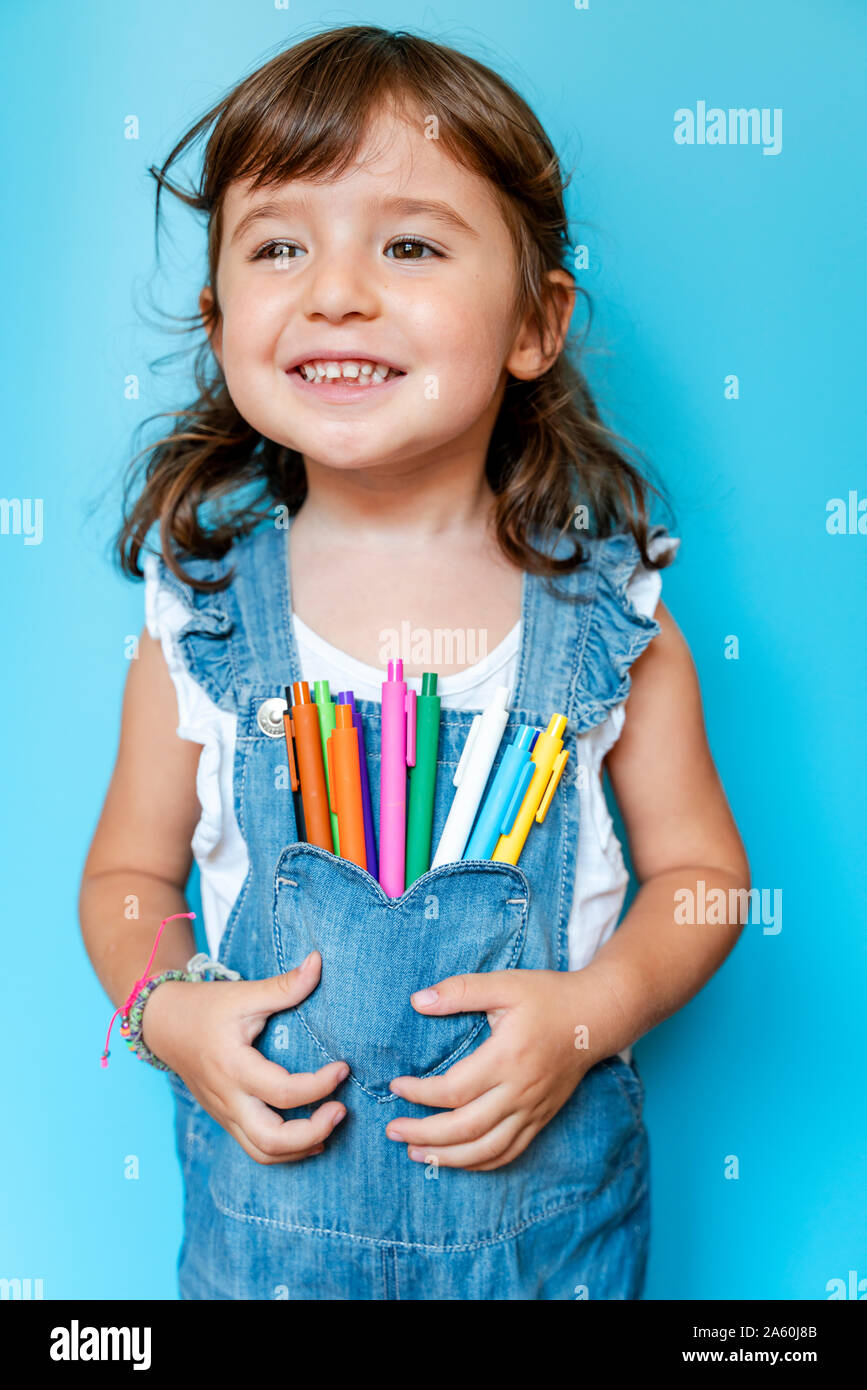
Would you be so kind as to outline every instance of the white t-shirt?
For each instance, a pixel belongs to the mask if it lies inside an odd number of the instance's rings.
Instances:
[[[236,715],[219,708],[186,670],[175,636],[190,616],[182,601],[159,582],[155,558],[149,553],[144,556],[146,626],[151,637],[159,641],[177,694],[179,716],[177,736],[203,745],[197,773],[197,791],[202,812],[190,845],[199,870],[204,925],[210,954],[216,958],[226,922],[248,871],[248,853],[235,816],[233,780]],[[629,881],[621,846],[615,833],[602,786],[602,761],[623,730],[626,701],[614,707],[603,721],[577,738],[576,763],[586,771],[569,779],[567,788],[580,798],[575,886],[568,927],[569,969],[576,970],[586,966],[617,926]],[[332,690],[352,689],[356,699],[381,700],[381,684],[387,673],[357,660],[331,645],[293,613],[294,634],[304,680],[327,679]],[[484,708],[499,685],[514,689],[521,634],[521,620],[492,652],[466,670],[437,679],[443,708]],[[639,564],[626,589],[638,612],[653,617],[661,592],[661,574]],[[421,677],[409,677],[407,686],[420,691]],[[620,1054],[628,1061],[632,1052],[628,1047]]]

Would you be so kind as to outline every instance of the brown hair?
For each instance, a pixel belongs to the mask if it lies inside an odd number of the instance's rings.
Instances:
[[[454,158],[491,182],[517,250],[519,313],[530,311],[544,338],[551,314],[545,272],[564,266],[570,247],[562,177],[556,153],[534,113],[512,87],[489,68],[451,48],[410,34],[365,25],[327,30],[281,52],[242,81],[185,133],[160,168],[149,169],[157,184],[155,222],[158,237],[161,190],[165,189],[208,218],[208,281],[215,299],[210,316],[192,315],[192,329],[210,330],[220,316],[215,285],[226,191],[231,182],[249,177],[253,188],[290,179],[323,177],[346,169],[362,143],[370,114],[385,102],[437,117],[439,138]],[[587,507],[588,534],[602,536],[631,530],[645,564],[660,569],[668,559],[648,557],[648,493],[665,497],[626,456],[625,441],[601,421],[585,377],[565,350],[536,381],[509,379],[487,453],[486,473],[495,497],[495,529],[502,552],[522,569],[548,576],[573,570],[586,559],[573,521],[579,504]],[[194,370],[198,397],[191,406],[168,414],[175,428],[133,458],[124,486],[123,523],[114,550],[124,572],[141,578],[138,558],[152,524],[159,522],[161,551],[180,579],[206,590],[222,587],[231,576],[210,582],[194,579],[181,569],[175,550],[217,559],[282,503],[294,515],[307,495],[302,455],[261,435],[237,412],[207,338],[199,347]],[[166,171],[211,125],[198,191],[187,191],[170,182]],[[532,546],[529,537],[537,527],[544,538],[571,536],[573,554],[557,560]],[[200,514],[216,507],[219,515],[206,527]],[[147,455],[143,486],[139,477],[141,455]]]

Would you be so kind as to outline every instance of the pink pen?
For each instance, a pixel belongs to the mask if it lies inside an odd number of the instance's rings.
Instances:
[[[399,897],[405,891],[405,868],[407,768],[416,764],[416,691],[407,689],[403,676],[403,661],[399,659],[388,663],[387,679],[382,682],[379,883],[388,897]]]

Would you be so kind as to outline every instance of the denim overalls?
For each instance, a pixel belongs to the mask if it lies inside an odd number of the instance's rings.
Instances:
[[[249,854],[249,870],[223,934],[219,959],[248,979],[269,977],[297,966],[314,947],[322,954],[321,982],[299,1006],[271,1017],[255,1046],[289,1071],[313,1071],[334,1058],[348,1061],[352,1073],[327,1099],[340,1098],[348,1112],[317,1156],[291,1163],[259,1165],[198,1104],[178,1076],[169,1073],[177,1104],[176,1134],[185,1183],[185,1233],[179,1261],[180,1296],[187,1299],[638,1299],[644,1278],[649,1225],[648,1144],[641,1116],[643,1088],[636,1070],[616,1055],[594,1065],[562,1108],[517,1159],[493,1171],[476,1172],[415,1162],[384,1131],[391,1118],[435,1113],[391,1094],[388,1081],[400,1075],[439,1074],[491,1036],[484,1013],[427,1018],[411,1008],[409,994],[453,974],[511,969],[568,969],[567,929],[574,882],[578,825],[576,736],[600,721],[629,691],[628,667],[660,627],[635,611],[624,592],[639,557],[631,535],[590,542],[591,560],[576,573],[553,581],[560,590],[587,597],[573,605],[546,592],[545,581],[524,572],[521,642],[509,721],[493,768],[522,723],[544,728],[553,712],[566,713],[569,761],[544,823],[533,825],[518,865],[466,860],[427,871],[399,899],[388,899],[370,873],[297,837],[281,715],[284,685],[318,675],[299,668],[291,621],[288,556],[291,524],[264,526],[240,541],[222,561],[183,558],[190,572],[208,579],[235,568],[229,588],[208,595],[181,584],[163,564],[160,576],[192,609],[178,641],[189,672],[219,706],[237,713],[234,808]],[[442,709],[433,835],[436,847],[454,792],[452,779],[474,712]],[[379,831],[380,703],[357,700],[363,723],[377,836]],[[315,1105],[282,1112],[286,1118],[310,1115]]]

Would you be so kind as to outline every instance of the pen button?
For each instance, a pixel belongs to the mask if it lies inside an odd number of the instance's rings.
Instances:
[[[272,697],[262,702],[257,711],[257,722],[263,733],[270,737],[284,737],[283,715],[287,708],[286,701],[280,697]]]

